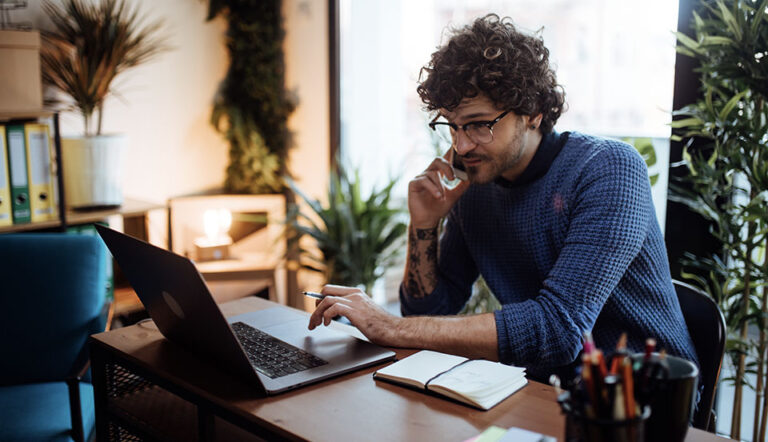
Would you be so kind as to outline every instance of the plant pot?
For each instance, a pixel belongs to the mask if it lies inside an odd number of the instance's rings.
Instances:
[[[106,206],[120,206],[123,200],[122,189],[122,156],[127,139],[124,134],[62,138],[62,157],[63,177],[67,207],[79,209]]]

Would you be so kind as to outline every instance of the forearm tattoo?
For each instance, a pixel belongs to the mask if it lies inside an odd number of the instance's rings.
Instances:
[[[409,234],[408,255],[406,268],[405,287],[406,292],[411,296],[417,298],[421,298],[431,293],[435,288],[437,281],[437,275],[436,270],[437,266],[438,232],[437,226],[436,228],[423,229],[409,228]]]

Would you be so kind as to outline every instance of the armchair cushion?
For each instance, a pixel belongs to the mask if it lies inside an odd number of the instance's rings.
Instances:
[[[0,276],[2,295],[0,299],[0,333],[4,337],[0,342],[0,353],[15,356],[0,358],[0,383],[5,385],[66,379],[89,335],[103,330],[100,315],[105,295],[105,258],[103,246],[98,238],[78,235],[46,234],[0,235]]]
[[[0,440],[9,441],[71,441],[71,420],[67,385],[63,382],[51,382],[47,383],[27,384],[0,387]],[[93,387],[86,383],[79,383],[83,421],[83,427],[87,431],[95,426],[94,418]],[[86,440],[91,436],[86,434]]]

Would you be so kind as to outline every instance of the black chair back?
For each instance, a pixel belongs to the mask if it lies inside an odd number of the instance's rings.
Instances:
[[[702,395],[692,423],[694,427],[705,430],[710,430],[710,424],[714,429],[714,419],[709,420],[713,413],[714,399],[724,353],[726,338],[726,326],[722,313],[713,299],[699,289],[679,281],[673,281],[685,321],[699,359],[700,369],[700,379],[703,385]]]

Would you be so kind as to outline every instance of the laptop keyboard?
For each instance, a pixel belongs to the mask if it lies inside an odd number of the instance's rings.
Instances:
[[[236,322],[230,324],[253,367],[270,378],[277,378],[309,369],[327,364],[328,362],[313,355],[299,348],[289,344],[242,322]]]

